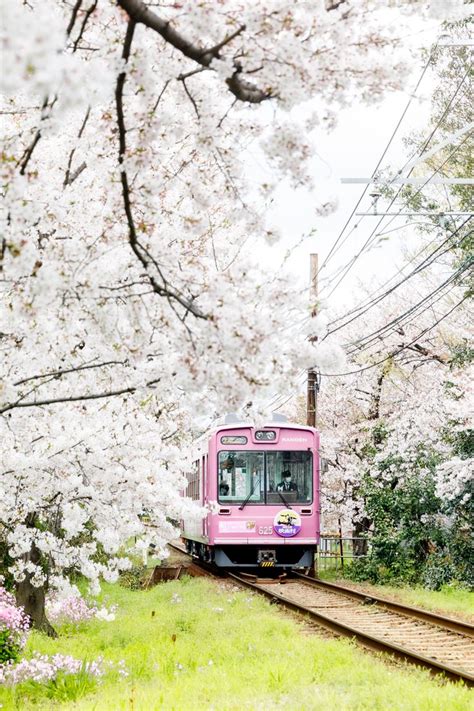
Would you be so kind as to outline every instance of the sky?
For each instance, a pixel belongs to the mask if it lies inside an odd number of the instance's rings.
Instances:
[[[304,279],[309,278],[309,252],[318,252],[321,265],[345,224],[366,186],[342,184],[341,178],[370,178],[407,103],[406,92],[398,92],[376,107],[357,106],[345,111],[339,117],[338,127],[330,134],[322,134],[317,137],[317,149],[321,160],[315,161],[316,189],[317,200],[323,203],[334,198],[338,205],[336,211],[328,217],[318,217],[315,213],[315,198],[302,191],[293,193],[290,199],[282,197],[273,211],[273,217],[289,242],[297,234],[309,233],[313,227],[315,234],[296,250],[290,265],[305,274]],[[382,242],[379,248],[360,259],[349,275],[333,292],[338,304],[350,301],[358,279],[367,284],[376,273],[381,279],[393,272],[402,257],[400,239],[395,231],[390,239]],[[320,291],[322,299],[327,297],[338,279],[328,279],[359,250],[378,222],[377,218],[353,216],[343,237],[358,223],[341,248],[331,258],[320,274]],[[407,160],[407,153],[401,141],[403,136],[427,123],[428,101],[413,100],[412,116],[408,115],[381,167],[393,166],[397,170]],[[372,212],[372,199],[369,195],[373,191],[370,187],[356,212]],[[391,226],[400,225],[405,220],[398,220]],[[381,200],[378,207],[384,210]]]
[[[314,135],[317,155],[312,167],[317,190],[312,195],[303,190],[292,190],[285,184],[280,185],[271,211],[271,219],[282,231],[283,236],[279,243],[265,253],[274,266],[280,263],[287,249],[298,243],[304,234],[309,235],[302,244],[294,248],[287,265],[303,288],[309,288],[310,252],[318,253],[320,266],[346,223],[365,187],[361,184],[349,185],[341,183],[341,178],[369,178],[373,173],[410,98],[410,105],[380,169],[394,168],[394,174],[412,156],[402,141],[415,130],[425,137],[430,134],[431,97],[434,86],[433,78],[428,70],[415,96],[412,92],[420,77],[426,62],[420,53],[404,90],[387,94],[382,102],[372,107],[356,103],[339,114],[337,127],[329,133],[316,130]],[[376,218],[354,216],[343,235],[348,235],[343,246],[319,273],[319,292],[330,318],[334,313],[348,310],[392,276],[406,263],[407,250],[416,250],[420,240],[415,228],[409,225],[415,218],[386,218],[380,231],[392,230],[379,245],[360,258],[344,280],[331,292],[337,281],[333,275],[357,253],[378,222]],[[316,204],[337,199],[337,209],[326,218],[315,215]],[[372,189],[368,190],[356,212],[372,212]],[[429,47],[436,38],[436,32],[431,28],[422,35],[423,46]],[[285,404],[288,393],[282,393],[268,404],[276,410]],[[431,175],[420,163],[417,176]],[[382,199],[379,203],[379,212],[385,212]],[[301,388],[305,390],[303,373]]]
[[[313,227],[315,234],[296,250],[290,263],[291,267],[302,271],[305,279],[309,279],[309,252],[318,252],[321,265],[364,190],[365,186],[342,184],[341,178],[370,178],[407,103],[407,92],[396,92],[377,107],[358,106],[342,112],[336,129],[332,133],[317,135],[317,149],[321,160],[315,161],[316,191],[317,200],[323,203],[336,198],[338,205],[336,211],[328,217],[318,217],[315,213],[315,198],[302,191],[295,191],[287,198],[285,186],[280,189],[281,199],[277,200],[272,216],[283,232],[285,242],[294,239],[296,235],[310,232]],[[398,233],[394,231],[389,239],[360,260],[333,294],[339,304],[350,302],[358,280],[367,285],[377,274],[380,279],[389,276],[403,257]],[[326,298],[337,280],[328,279],[359,250],[378,222],[376,218],[354,216],[343,237],[358,223],[339,251],[334,254],[320,274],[320,292],[322,298]],[[382,166],[399,169],[408,157],[401,139],[415,129],[427,124],[429,106],[426,99],[413,101],[411,114],[407,115]],[[370,187],[356,212],[373,212]],[[399,219],[392,227],[405,222]],[[384,209],[381,200],[378,207]]]
[[[410,155],[402,142],[405,137],[414,131],[429,135],[430,99],[434,84],[429,69],[414,96],[413,91],[422,73],[426,60],[419,54],[413,58],[412,72],[404,91],[388,93],[380,104],[368,106],[356,103],[339,113],[337,127],[330,133],[315,129],[314,136],[317,155],[312,165],[316,188],[313,196],[304,190],[291,190],[285,183],[279,186],[270,214],[270,221],[279,227],[283,237],[267,256],[274,266],[280,263],[287,250],[300,241],[303,235],[313,233],[294,249],[287,266],[302,286],[309,284],[310,252],[318,253],[321,265],[349,217],[365,187],[361,184],[351,185],[341,183],[341,178],[369,178],[375,169],[410,98],[410,105],[380,169],[393,167],[395,171],[402,167]],[[407,248],[416,247],[418,237],[414,228],[393,229],[412,221],[408,218],[386,219],[379,231],[391,230],[377,246],[359,259],[341,283],[332,291],[338,280],[333,277],[360,249],[378,222],[376,218],[354,216],[343,236],[344,244],[330,259],[319,275],[319,293],[329,310],[353,306],[365,289],[372,291],[373,287],[395,274],[404,263]],[[436,39],[438,30],[430,26],[415,34],[418,48],[430,46]],[[316,204],[336,199],[338,208],[326,218],[315,215]],[[373,212],[371,195],[370,187],[356,212]],[[419,175],[430,175],[420,166]],[[384,202],[380,200],[379,211],[384,212]]]

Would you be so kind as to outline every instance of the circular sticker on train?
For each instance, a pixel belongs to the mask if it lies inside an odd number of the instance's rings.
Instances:
[[[286,537],[292,537],[299,533],[301,529],[301,520],[299,515],[291,509],[285,509],[278,512],[274,519],[273,527],[275,531],[279,536]]]

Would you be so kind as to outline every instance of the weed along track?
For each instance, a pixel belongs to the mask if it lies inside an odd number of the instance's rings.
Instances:
[[[455,680],[462,680],[469,686],[474,686],[474,626],[464,622],[360,592],[295,573],[274,578],[262,578],[244,573],[227,573],[227,577],[285,607],[304,615],[320,626],[334,633],[355,639],[366,647],[379,652],[384,652]],[[194,561],[189,573],[222,578],[223,571]],[[184,553],[182,547],[171,544],[172,548]]]
[[[389,602],[379,598],[369,597],[351,590],[296,574],[284,579],[268,581],[230,574],[235,580],[265,595],[274,601],[308,616],[320,625],[336,633],[356,639],[365,646],[377,651],[383,651],[456,680],[462,679],[470,686],[474,685],[474,626],[417,609]]]

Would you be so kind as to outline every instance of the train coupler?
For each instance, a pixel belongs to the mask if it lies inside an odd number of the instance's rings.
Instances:
[[[260,567],[274,567],[276,562],[276,554],[275,550],[259,550],[257,556],[257,562]]]

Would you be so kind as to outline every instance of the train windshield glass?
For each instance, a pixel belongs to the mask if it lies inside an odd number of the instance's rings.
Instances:
[[[302,503],[306,504],[313,501],[313,462],[312,453],[307,451],[295,451],[261,452],[221,451],[218,456],[218,493],[219,501],[231,503],[240,503],[248,500],[249,504],[256,503],[281,504]]]
[[[266,452],[267,503],[283,503],[283,499],[288,503],[311,503],[313,496],[313,462],[312,453],[307,451],[282,451],[278,452]]]
[[[231,502],[242,502],[248,499],[249,503],[264,503],[265,490],[264,481],[264,452],[242,452],[220,451],[219,456],[219,500]]]

